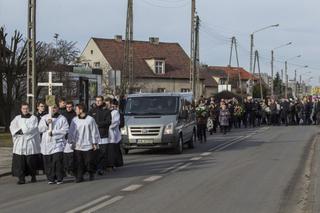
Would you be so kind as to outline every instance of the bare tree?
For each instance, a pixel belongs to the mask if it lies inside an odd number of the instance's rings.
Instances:
[[[14,113],[16,112],[17,108],[21,102],[26,100],[26,81],[27,67],[26,63],[27,53],[26,48],[27,42],[23,39],[23,35],[16,30],[10,40],[3,26],[0,29],[0,102],[0,124],[4,124],[7,131]],[[76,42],[70,42],[63,40],[57,40],[56,46],[53,43],[37,42],[36,47],[36,63],[37,71],[36,82],[46,81],[47,77],[47,71],[65,72],[65,69],[60,69],[61,65],[66,65],[75,61],[80,51],[76,47]],[[39,96],[43,87],[38,87],[36,93],[36,100]],[[64,82],[68,81],[67,77],[63,77]]]
[[[9,43],[7,45],[7,37],[8,35],[5,31],[4,27],[0,27],[0,77],[1,75],[0,84],[0,114],[7,130],[9,126],[12,115],[13,110],[17,104],[17,102],[21,101],[21,90],[23,90],[23,84],[20,84],[22,80],[26,78],[26,42],[23,41],[23,35],[17,31],[15,31]]]

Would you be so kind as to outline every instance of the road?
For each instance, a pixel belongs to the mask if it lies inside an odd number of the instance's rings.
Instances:
[[[300,126],[296,127],[265,127],[250,129],[233,130],[229,135],[217,134],[209,137],[206,144],[196,144],[195,150],[186,149],[182,155],[176,155],[166,151],[135,151],[125,157],[126,166],[104,176],[98,177],[95,181],[75,184],[72,179],[67,179],[63,185],[47,185],[43,176],[39,177],[39,182],[34,184],[16,185],[16,179],[9,177],[0,178],[0,208],[2,213],[9,212],[72,212],[155,213],[203,212],[232,213],[268,213],[287,212],[288,206],[296,202],[290,202],[290,198],[297,191],[293,190],[298,181],[297,174],[302,173],[304,162],[308,155],[306,154],[315,135],[319,132],[319,128],[314,126]]]

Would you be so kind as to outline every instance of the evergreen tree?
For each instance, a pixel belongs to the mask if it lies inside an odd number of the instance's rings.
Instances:
[[[281,80],[279,72],[277,72],[274,81],[273,79],[274,94],[280,96],[282,96],[282,80]]]

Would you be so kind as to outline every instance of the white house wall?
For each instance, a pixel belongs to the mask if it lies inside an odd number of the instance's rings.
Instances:
[[[95,62],[100,62],[100,68],[98,69],[102,69],[103,73],[101,80],[102,89],[102,93],[106,94],[107,93],[108,83],[108,72],[113,69],[112,68],[96,44],[93,39],[90,39],[87,45],[83,51],[80,57],[82,63],[89,63],[90,67],[95,68],[96,68],[94,65]],[[91,55],[91,50],[93,50],[93,52]]]

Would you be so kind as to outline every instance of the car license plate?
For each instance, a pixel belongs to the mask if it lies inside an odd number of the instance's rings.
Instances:
[[[139,144],[153,144],[153,140],[147,139],[138,139],[137,142]]]

